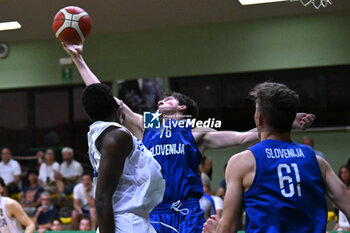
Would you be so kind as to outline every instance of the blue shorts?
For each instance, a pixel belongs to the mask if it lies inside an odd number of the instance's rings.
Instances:
[[[90,213],[89,209],[81,208],[84,216],[86,217],[90,217]]]
[[[150,221],[155,230],[159,233],[197,233],[201,233],[205,221],[204,218],[204,211],[200,208],[198,199],[190,199],[182,202],[178,201],[171,204],[166,204],[162,203],[155,207],[150,214]]]

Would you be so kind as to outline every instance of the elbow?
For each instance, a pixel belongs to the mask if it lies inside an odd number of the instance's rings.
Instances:
[[[30,232],[34,232],[36,227],[35,223],[32,221],[30,221],[28,225],[25,226],[27,231],[28,228]]]
[[[104,205],[104,201],[103,198],[96,198],[95,201],[95,206],[97,210],[102,210]]]

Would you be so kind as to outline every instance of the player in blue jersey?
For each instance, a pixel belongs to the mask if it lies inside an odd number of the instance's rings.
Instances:
[[[224,202],[224,214],[217,227],[218,218],[214,216],[204,225],[203,233],[228,233],[237,232],[243,207],[246,212],[246,233],[258,232],[281,233],[294,233],[298,232],[317,233],[325,233],[327,221],[326,195],[335,203],[337,207],[345,213],[349,220],[350,214],[350,195],[345,185],[341,182],[325,159],[315,154],[314,150],[310,147],[293,142],[291,138],[291,128],[299,102],[298,95],[283,84],[275,83],[263,83],[256,86],[251,92],[251,96],[255,99],[256,109],[254,119],[261,138],[261,142],[240,153],[233,156],[229,161],[226,172],[227,191]]]
[[[171,130],[168,126],[153,130],[151,129],[145,130],[143,126],[143,116],[135,113],[120,100],[116,98],[117,102],[120,106],[118,110],[122,119],[122,124],[127,128],[138,138],[142,140],[144,144],[153,154],[155,158],[162,167],[162,171],[166,182],[166,189],[162,203],[155,208],[150,215],[150,219],[153,223],[154,228],[161,233],[168,233],[179,232],[183,233],[192,232],[201,232],[204,221],[203,212],[199,206],[199,200],[203,194],[203,188],[198,169],[203,152],[207,149],[222,149],[254,142],[258,140],[258,135],[256,130],[245,132],[204,130],[200,130],[196,128],[192,129],[190,125],[181,124],[186,116],[197,117],[198,112],[196,103],[188,97],[179,93],[172,92],[167,94],[158,104],[158,111],[162,116],[162,120],[168,125],[172,125]],[[86,64],[82,56],[83,45],[64,45],[64,48],[72,58],[80,73],[86,85],[94,83],[99,83],[99,81]],[[299,114],[295,122],[294,126],[298,128],[303,128],[311,124],[314,118],[313,114]]]

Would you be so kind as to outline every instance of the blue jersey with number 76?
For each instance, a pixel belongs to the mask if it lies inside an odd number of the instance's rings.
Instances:
[[[327,217],[327,211],[323,177],[314,152],[311,147],[292,142],[287,142],[269,139],[261,142],[249,148],[254,155],[256,163],[256,172],[254,180],[251,186],[244,194],[243,198],[246,214],[246,232],[250,233],[254,232],[285,233],[307,232],[308,233],[320,233],[326,231]]]

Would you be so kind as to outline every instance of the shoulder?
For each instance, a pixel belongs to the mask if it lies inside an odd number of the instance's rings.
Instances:
[[[248,166],[248,167],[255,164],[255,159],[253,154],[250,150],[246,150],[239,153],[233,155],[229,160],[228,165],[230,164],[232,167],[232,165],[239,166]]]
[[[82,167],[81,163],[75,160],[73,160],[73,163],[75,167]]]
[[[12,166],[20,166],[19,162],[17,160],[11,159],[9,164]]]
[[[4,197],[6,202],[6,208],[8,211],[10,216],[11,215],[12,215],[14,211],[20,207],[20,205],[17,201],[10,198]]]
[[[127,129],[123,128],[115,128],[111,130],[104,136],[103,141],[103,148],[111,152],[119,152],[123,153],[130,152],[132,148],[133,144],[133,139],[131,134]]]
[[[328,169],[332,169],[328,162],[322,157],[318,155],[316,155],[316,158],[321,171],[323,177],[325,178],[326,172],[327,174]]]
[[[229,159],[227,167],[227,171],[229,174],[233,173],[240,176],[243,176],[254,170],[255,170],[256,165],[255,158],[253,154],[250,150],[245,150],[245,151],[238,153],[234,155]]]
[[[74,190],[78,191],[79,190],[83,189],[83,184],[82,183],[78,183],[78,184],[74,186]]]
[[[112,143],[112,144],[116,142],[132,141],[132,137],[130,132],[126,129],[123,127],[119,128],[114,128],[107,133],[104,138],[104,143]]]

